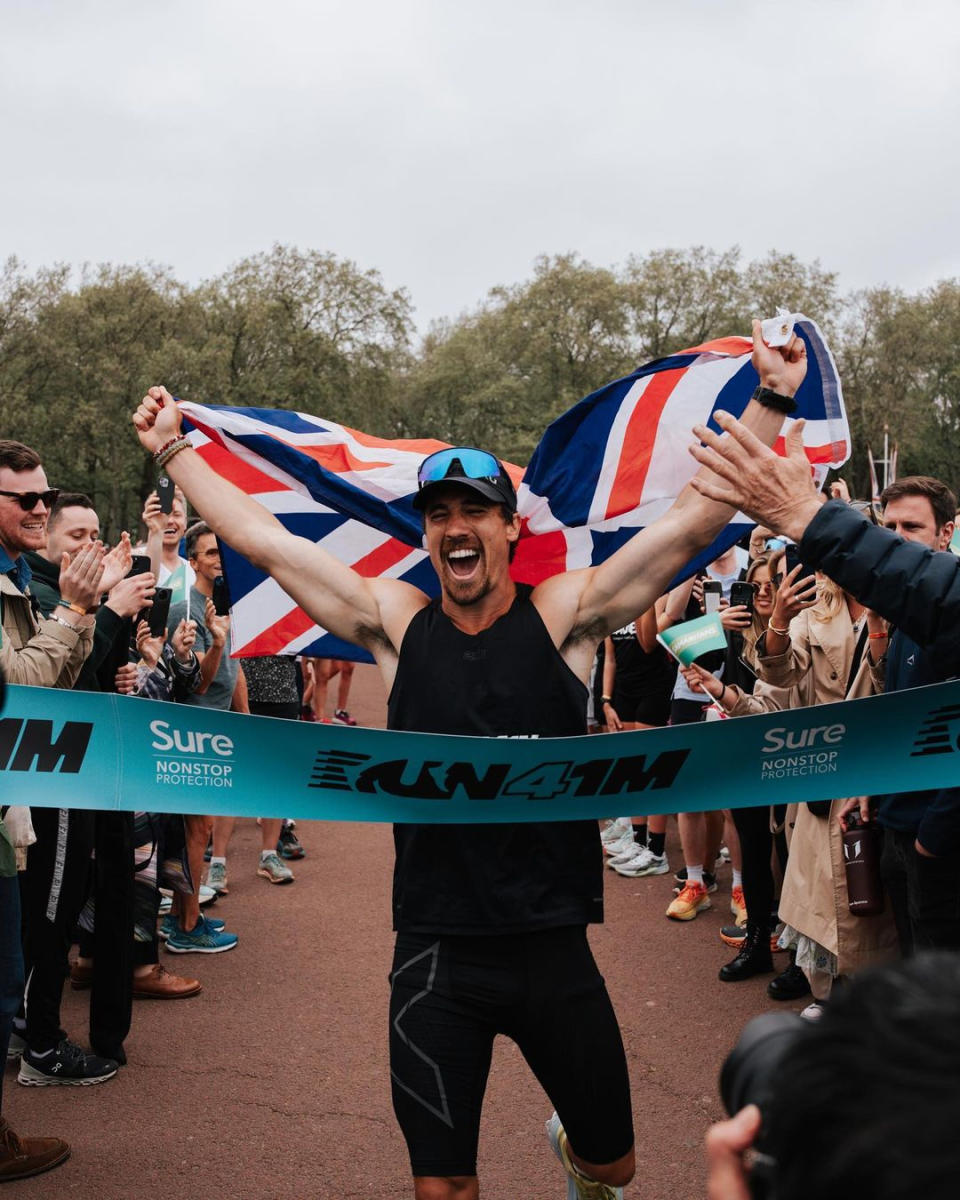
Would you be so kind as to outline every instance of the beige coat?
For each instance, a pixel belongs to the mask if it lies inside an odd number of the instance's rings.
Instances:
[[[92,620],[89,627],[79,631],[70,630],[52,618],[35,618],[29,598],[22,594],[6,574],[0,573],[0,605],[2,609],[2,644],[0,648],[0,664],[9,684],[71,689],[78,676],[83,663],[92,650],[94,629]]]
[[[834,799],[827,817],[817,817],[802,803],[798,808],[779,908],[781,919],[837,956],[839,974],[847,974],[895,956],[898,943],[888,901],[884,913],[874,917],[853,916],[849,909],[840,827],[835,817],[843,799]],[[761,657],[758,661],[758,677],[767,683],[757,685],[762,695],[767,686],[793,690],[800,705],[866,697],[883,689],[882,670],[871,667],[866,652],[848,693],[844,694],[857,642],[846,609],[829,622],[816,621],[806,609],[790,625],[791,645],[783,655]]]

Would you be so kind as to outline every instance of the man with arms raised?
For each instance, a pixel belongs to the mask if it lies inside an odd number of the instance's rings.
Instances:
[[[397,826],[393,921],[397,932],[390,1025],[394,1106],[410,1151],[417,1200],[475,1200],[478,1124],[495,1033],[514,1038],[557,1109],[547,1131],[567,1172],[570,1200],[614,1200],[635,1169],[627,1067],[616,1019],[586,941],[586,924],[602,919],[602,860],[596,821],[525,825]],[[373,653],[389,691],[390,728],[492,736],[565,736],[585,733],[587,683],[598,641],[650,607],[682,565],[716,536],[733,513],[686,488],[670,511],[601,565],[553,577],[532,590],[511,581],[508,564],[520,530],[513,487],[496,457],[469,447],[440,451],[421,464],[416,505],[423,514],[426,545],[443,590],[437,602],[400,580],[363,578],[313,544],[288,533],[269,513],[218,476],[180,438],[180,415],[166,390],[154,387],[133,417],[141,439],[223,540],[270,574],[319,624]],[[763,345],[756,324],[754,359],[764,389],[744,416],[763,444],[772,444],[807,367],[799,340],[776,352]]]

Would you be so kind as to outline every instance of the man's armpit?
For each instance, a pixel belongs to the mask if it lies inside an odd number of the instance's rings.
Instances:
[[[575,625],[570,631],[560,647],[561,652],[578,647],[583,643],[587,642],[592,644],[594,648],[611,632],[608,622],[600,616],[596,616],[587,621]]]

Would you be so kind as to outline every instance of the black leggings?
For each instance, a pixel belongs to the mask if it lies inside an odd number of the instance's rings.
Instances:
[[[771,810],[768,805],[730,810],[740,840],[742,859],[742,883],[746,908],[751,920],[765,921],[774,910],[774,882],[771,859],[772,851],[776,849],[782,872],[786,866],[786,842],[782,835],[775,836],[771,831]],[[783,818],[783,809],[776,805],[774,815],[779,824]]]
[[[496,1033],[503,1033],[516,1043],[556,1109],[575,1153],[586,1161],[604,1165],[627,1155],[633,1144],[631,1104],[625,1054],[613,1009],[588,944],[582,925],[517,935],[457,936],[398,933],[391,979],[390,1054],[394,1111],[406,1140],[414,1176],[475,1176],[481,1110]]]

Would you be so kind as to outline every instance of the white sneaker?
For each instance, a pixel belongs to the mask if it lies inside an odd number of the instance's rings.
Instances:
[[[623,1189],[586,1179],[574,1166],[569,1158],[567,1136],[555,1111],[545,1127],[551,1147],[567,1173],[567,1200],[623,1200]]]
[[[622,844],[624,848],[615,851],[615,846],[607,850],[606,867],[613,867],[618,863],[624,863],[635,857],[643,847],[631,835],[629,839],[624,839],[616,844],[617,848]]]
[[[601,841],[606,845],[622,839],[626,832],[632,832],[632,823],[629,818],[624,818],[620,817],[612,820],[605,826],[601,832]]]
[[[618,840],[604,846],[604,853],[609,857],[615,857],[626,852],[633,854],[637,853],[638,845],[633,834],[632,829]]]
[[[633,858],[613,864],[613,870],[625,877],[634,877],[658,875],[669,872],[669,864],[665,853],[661,855],[655,855],[648,847],[644,847]]]

